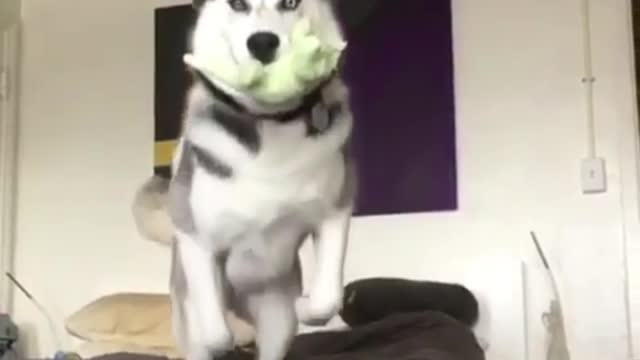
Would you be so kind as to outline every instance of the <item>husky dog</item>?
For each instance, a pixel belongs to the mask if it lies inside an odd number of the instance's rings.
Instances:
[[[194,69],[194,82],[187,99],[182,132],[172,165],[172,178],[166,184],[154,178],[142,188],[136,199],[136,219],[143,232],[163,242],[162,234],[171,229],[172,264],[171,283],[174,328],[178,343],[187,360],[208,360],[224,355],[234,344],[225,313],[232,311],[255,326],[259,360],[283,360],[300,322],[310,325],[323,325],[341,309],[343,298],[343,269],[355,193],[355,173],[348,149],[352,120],[346,87],[337,73],[285,103],[266,105],[235,89],[212,82]],[[235,61],[254,59],[266,64],[276,60],[290,46],[288,37],[296,21],[303,16],[310,19],[318,36],[325,41],[341,41],[343,36],[330,0],[201,0],[193,2],[198,14],[191,36],[191,51],[196,54],[213,39],[223,39]],[[309,237],[313,239],[316,257],[315,271],[309,293],[302,296],[298,252],[303,241]],[[166,230],[149,230],[148,225]],[[172,223],[163,225],[165,218]]]

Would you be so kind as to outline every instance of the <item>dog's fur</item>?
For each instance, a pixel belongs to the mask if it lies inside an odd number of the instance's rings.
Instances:
[[[264,105],[243,93],[220,84],[213,84],[194,71],[194,82],[187,100],[182,133],[172,166],[172,180],[165,182],[156,178],[147,183],[136,196],[134,215],[141,232],[158,241],[172,244],[171,292],[175,330],[178,343],[188,360],[209,360],[229,350],[234,341],[223,314],[229,309],[255,325],[259,360],[282,360],[297,329],[298,320],[311,325],[324,324],[341,309],[343,297],[343,268],[355,192],[353,166],[347,150],[352,124],[347,89],[337,76],[283,104]],[[199,15],[192,33],[191,49],[195,54],[212,39],[226,39],[218,46],[227,46],[235,61],[243,61],[252,55],[246,50],[247,38],[257,31],[271,31],[281,39],[278,53],[287,50],[289,33],[297,18],[308,16],[322,40],[334,41],[343,37],[329,0],[302,0],[296,9],[285,11],[279,8],[285,0],[245,0],[248,11],[235,12],[229,3],[237,0],[195,0]],[[301,278],[298,251],[303,241],[310,236],[314,239],[316,254],[314,281],[308,296],[301,296]]]

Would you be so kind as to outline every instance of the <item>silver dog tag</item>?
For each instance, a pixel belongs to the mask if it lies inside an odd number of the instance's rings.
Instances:
[[[330,116],[329,111],[326,105],[321,102],[314,106],[312,110],[311,117],[311,124],[314,129],[319,132],[323,132],[329,127],[330,123]]]

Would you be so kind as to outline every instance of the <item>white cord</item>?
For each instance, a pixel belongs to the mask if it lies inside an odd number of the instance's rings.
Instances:
[[[593,159],[597,157],[596,130],[595,125],[594,86],[596,79],[594,75],[593,68],[592,38],[591,29],[591,17],[590,0],[581,0],[583,33],[584,67],[584,77],[581,79],[585,87],[586,115],[588,137],[587,152],[588,157]]]
[[[543,314],[542,318],[543,324],[550,336],[550,340],[547,349],[546,360],[571,360],[567,346],[567,342],[562,312],[560,304],[558,300],[553,300],[550,304],[549,312]]]
[[[56,329],[55,323],[50,313],[10,272],[4,273],[7,277],[20,291],[29,301],[31,301],[36,308],[44,317],[47,323],[47,325],[57,348],[58,351],[63,349],[61,338],[59,333]]]
[[[542,247],[535,233],[531,230],[530,235],[533,241],[539,256],[546,270],[547,275],[554,294],[555,299],[551,301],[549,311],[542,314],[542,321],[544,326],[548,333],[550,341],[547,349],[546,360],[570,360],[570,356],[567,344],[564,320],[561,303],[559,289],[557,281]]]

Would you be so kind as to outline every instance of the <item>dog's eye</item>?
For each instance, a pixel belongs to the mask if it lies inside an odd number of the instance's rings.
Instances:
[[[302,0],[281,0],[279,7],[282,10],[288,11],[297,9],[301,1]]]
[[[229,5],[234,11],[239,12],[248,12],[249,10],[249,6],[245,0],[228,0]]]

